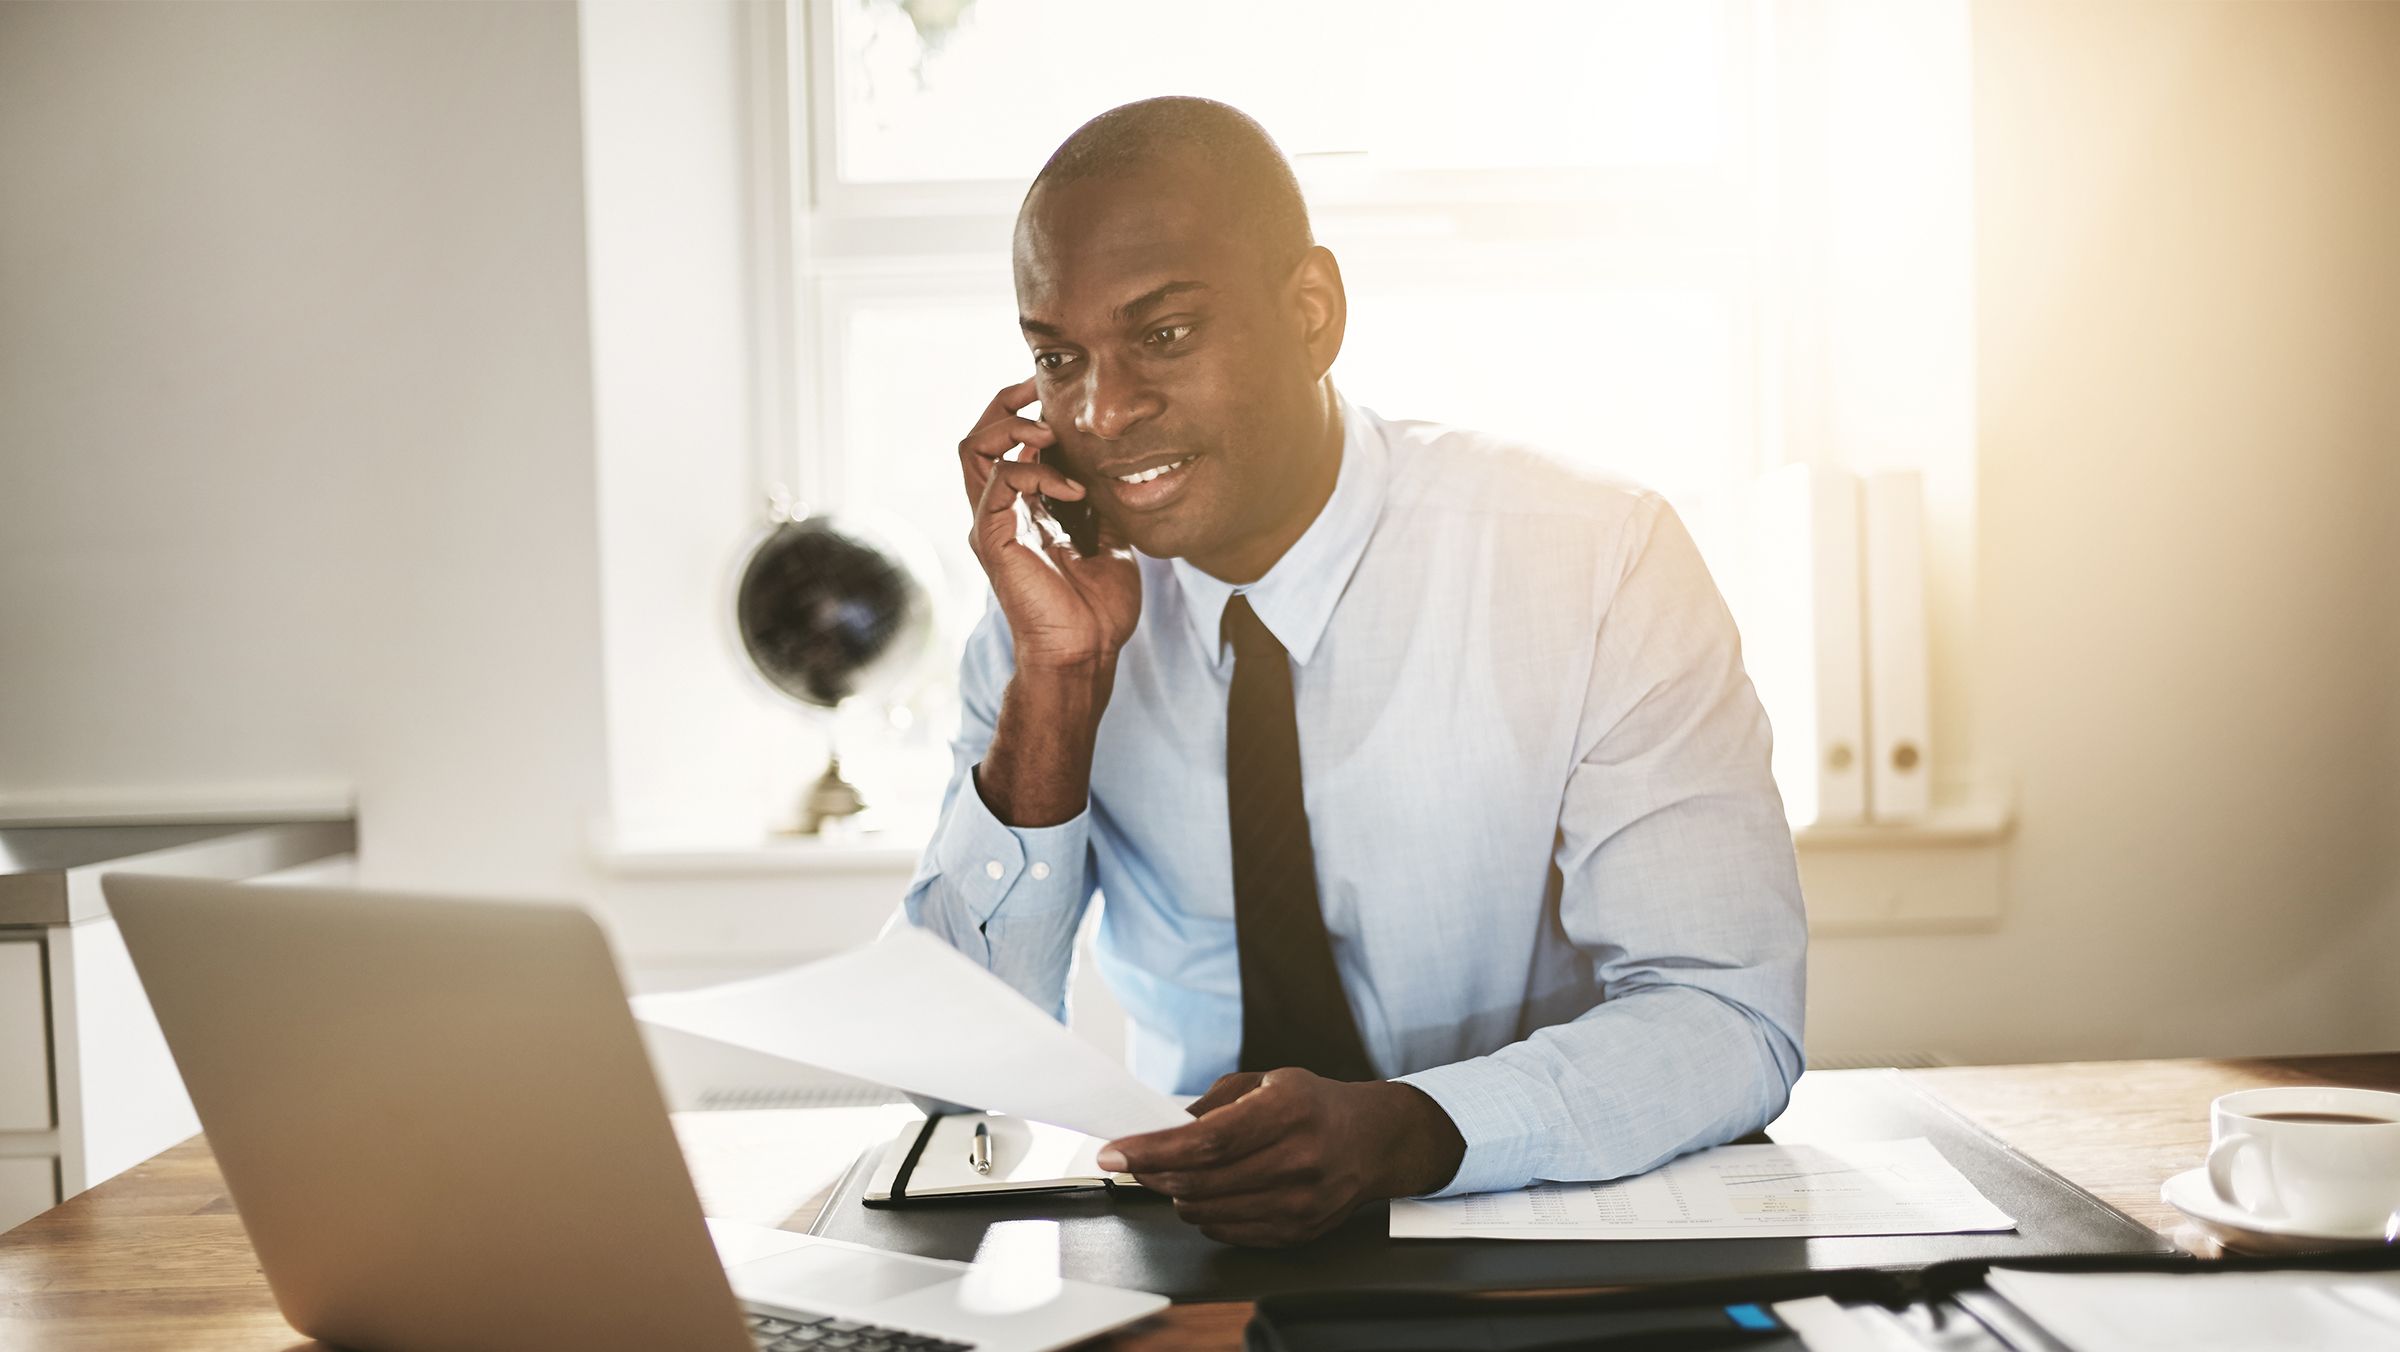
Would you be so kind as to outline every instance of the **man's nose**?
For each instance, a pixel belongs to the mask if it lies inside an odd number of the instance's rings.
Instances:
[[[1156,416],[1163,408],[1163,400],[1131,363],[1095,358],[1087,367],[1082,404],[1074,420],[1077,430],[1093,437],[1110,440],[1118,439],[1142,422]]]

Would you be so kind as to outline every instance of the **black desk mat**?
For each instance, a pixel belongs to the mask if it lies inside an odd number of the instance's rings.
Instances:
[[[1456,1291],[1563,1288],[1863,1268],[1914,1268],[1960,1259],[2012,1260],[2053,1255],[2163,1253],[2172,1249],[2154,1232],[2008,1147],[1894,1074],[1849,1073],[1801,1082],[1809,1110],[1801,1130],[1786,1129],[1798,1114],[1781,1119],[1772,1133],[1781,1141],[1926,1137],[1990,1200],[2019,1223],[2014,1233],[1645,1241],[1396,1241],[1388,1238],[1388,1206],[1371,1203],[1330,1235],[1292,1249],[1254,1250],[1218,1245],[1178,1219],[1168,1201],[1143,1192],[940,1202],[913,1208],[867,1208],[859,1195],[882,1147],[869,1151],[847,1174],[811,1231],[818,1235],[937,1258],[972,1261],[995,1226],[1056,1222],[1062,1276],[1162,1294],[1176,1301],[1238,1300],[1314,1289]]]

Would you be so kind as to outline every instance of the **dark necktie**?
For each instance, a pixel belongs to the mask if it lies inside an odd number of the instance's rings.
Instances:
[[[1237,653],[1227,712],[1226,768],[1237,942],[1244,1017],[1240,1069],[1258,1072],[1296,1065],[1330,1078],[1355,1082],[1375,1078],[1338,976],[1320,906],[1303,792],[1289,655],[1239,593],[1226,604],[1222,631]]]

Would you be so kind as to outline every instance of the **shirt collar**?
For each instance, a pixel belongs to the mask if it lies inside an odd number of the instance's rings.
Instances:
[[[1343,429],[1342,454],[1334,490],[1313,522],[1279,560],[1256,582],[1238,587],[1216,578],[1179,557],[1169,562],[1186,602],[1185,609],[1202,650],[1222,662],[1221,629],[1223,608],[1237,591],[1246,595],[1255,613],[1296,662],[1305,665],[1313,654],[1381,516],[1387,482],[1387,452],[1374,417],[1342,397],[1339,408]]]

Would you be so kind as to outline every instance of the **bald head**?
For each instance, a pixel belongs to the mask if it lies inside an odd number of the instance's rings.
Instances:
[[[1290,164],[1266,130],[1247,115],[1226,104],[1196,97],[1168,96],[1123,105],[1091,119],[1065,140],[1037,175],[1027,195],[1021,217],[1032,215],[1041,199],[1070,185],[1096,179],[1135,179],[1163,173],[1205,180],[1207,198],[1231,235],[1255,253],[1276,274],[1292,266],[1314,243],[1305,202]]]

